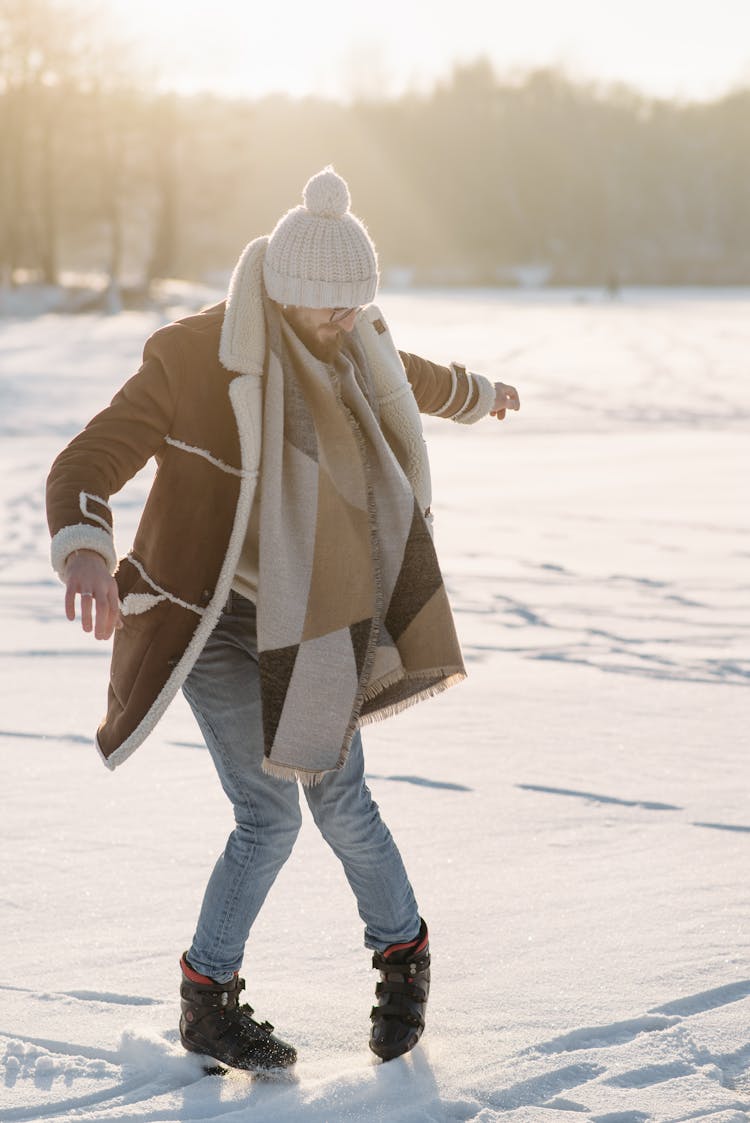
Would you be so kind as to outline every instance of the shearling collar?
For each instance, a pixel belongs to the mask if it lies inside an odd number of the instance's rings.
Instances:
[[[265,323],[263,307],[263,263],[269,238],[264,235],[249,243],[241,255],[235,268],[230,282],[220,340],[219,358],[222,365],[228,370],[242,374],[263,375],[265,359]]]

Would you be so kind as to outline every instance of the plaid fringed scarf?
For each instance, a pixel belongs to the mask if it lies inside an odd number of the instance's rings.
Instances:
[[[333,366],[316,360],[286,322],[276,305],[265,300],[267,338],[259,524],[258,641],[265,747],[264,769],[272,775],[314,785],[327,771],[342,767],[357,726],[390,715],[463,679],[465,672],[448,600],[429,530],[410,487],[380,429],[365,355],[354,332]]]

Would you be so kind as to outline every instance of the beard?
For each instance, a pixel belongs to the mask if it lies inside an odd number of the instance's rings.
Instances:
[[[340,329],[330,330],[327,323],[318,328],[312,327],[303,320],[295,307],[289,307],[282,312],[284,316],[298,337],[316,359],[328,364],[335,362],[341,352],[343,341],[343,333]]]

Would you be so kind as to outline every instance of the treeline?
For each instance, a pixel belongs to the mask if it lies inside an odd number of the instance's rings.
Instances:
[[[255,101],[159,94],[133,78],[117,47],[87,46],[87,29],[51,0],[0,0],[0,282],[13,284],[29,278],[57,284],[62,270],[93,271],[146,286],[157,277],[200,277],[231,268],[246,241],[271,229],[284,210],[300,201],[301,188],[309,175],[330,162],[349,180],[355,212],[364,218],[376,242],[385,276],[418,283],[519,283],[530,278],[549,283],[750,283],[750,89],[739,90],[709,104],[680,104],[654,100],[626,88],[577,83],[554,71],[538,71],[516,82],[498,77],[485,60],[459,67],[429,94],[341,103],[277,96]]]

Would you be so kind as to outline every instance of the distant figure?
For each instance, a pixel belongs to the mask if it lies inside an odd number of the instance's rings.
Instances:
[[[412,1049],[423,1031],[430,976],[428,934],[400,855],[365,783],[360,727],[441,691],[466,675],[430,531],[430,478],[418,410],[467,424],[520,407],[517,391],[452,364],[450,368],[396,350],[375,298],[378,281],[376,252],[364,226],[351,212],[347,184],[329,167],[307,182],[303,204],[286,213],[270,236],[251,241],[237,263],[226,302],[162,328],[146,342],[141,368],[59,456],[50,470],[47,494],[53,565],[66,586],[65,609],[72,621],[78,595],[83,629],[106,641],[115,632],[107,710],[96,743],[109,768],[118,766],[142,743],[182,687],[208,747],[237,822],[209,880],[191,946],[181,958],[181,1037],[184,1047],[223,1064],[256,1071],[287,1068],[297,1053],[238,1000],[245,983],[238,975],[251,926],[294,844],[300,824],[298,779],[320,832],[342,862],[365,926],[364,940],[380,973],[370,1035],[371,1050],[386,1061]],[[109,499],[154,455],[159,466],[130,552],[117,563]],[[201,830],[201,799],[198,791],[183,814]]]
[[[620,293],[620,283],[618,275],[615,271],[611,271],[607,279],[606,289],[610,299],[617,299]]]

